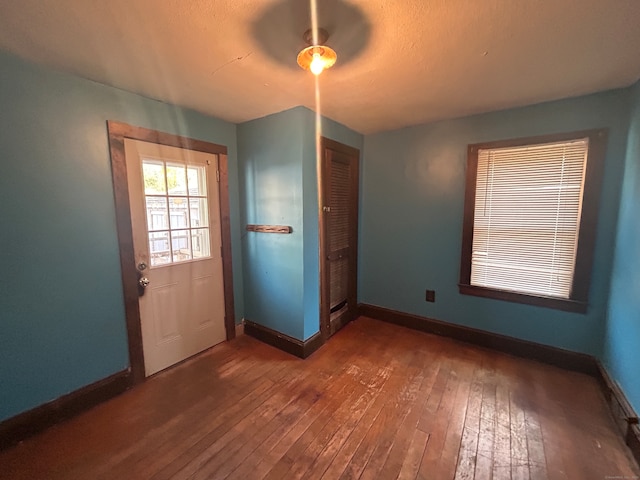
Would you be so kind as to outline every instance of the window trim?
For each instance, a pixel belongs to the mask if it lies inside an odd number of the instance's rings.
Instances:
[[[603,128],[566,133],[554,134],[489,142],[468,145],[462,242],[459,289],[458,293],[557,309],[571,312],[586,313],[588,305],[588,299],[595,246],[600,194],[604,167],[608,130]],[[579,234],[571,296],[567,299],[514,292],[470,284],[475,202],[478,153],[479,149],[491,149],[576,140],[588,137],[589,142]]]

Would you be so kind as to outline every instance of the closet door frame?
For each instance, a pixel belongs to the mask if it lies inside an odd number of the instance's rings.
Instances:
[[[327,339],[340,328],[357,317],[357,297],[358,225],[359,181],[359,170],[360,150],[325,137],[321,137],[321,163],[319,171],[320,179],[320,211],[319,215],[320,251],[320,329],[323,339]],[[332,327],[331,323],[330,288],[331,284],[330,271],[330,223],[331,167],[334,156],[347,157],[351,168],[349,182],[349,233],[347,307],[346,311],[340,316],[339,324]]]

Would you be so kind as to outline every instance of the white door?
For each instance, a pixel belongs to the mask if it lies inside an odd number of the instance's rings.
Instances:
[[[139,299],[145,370],[147,377],[212,346],[226,340],[221,245],[221,232],[217,175],[218,155],[134,140],[125,139],[125,149],[136,267],[148,285],[140,290],[142,295]]]

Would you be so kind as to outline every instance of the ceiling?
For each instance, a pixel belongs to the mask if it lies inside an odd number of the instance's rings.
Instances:
[[[318,0],[318,25],[331,33],[327,43],[338,52],[338,63],[319,77],[321,113],[364,134],[448,118],[530,104],[630,85],[640,78],[640,0]],[[311,23],[309,0],[5,0],[0,2],[0,48],[32,61],[156,99],[188,107],[237,124],[302,104],[315,110],[314,77],[296,66],[296,52],[305,46],[301,36]]]

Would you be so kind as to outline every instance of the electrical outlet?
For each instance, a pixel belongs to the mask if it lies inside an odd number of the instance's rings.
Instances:
[[[433,290],[428,290],[427,288],[425,296],[425,300],[428,302],[435,302],[435,291]]]

